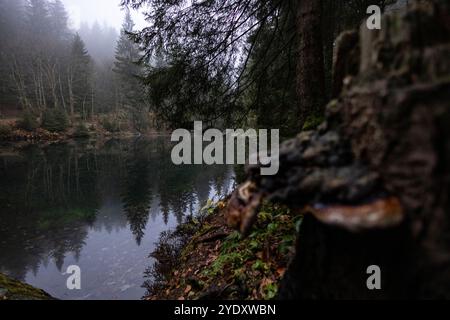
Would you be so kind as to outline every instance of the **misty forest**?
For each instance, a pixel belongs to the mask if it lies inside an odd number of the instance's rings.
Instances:
[[[127,33],[133,31],[134,24],[128,11],[119,36],[114,28],[95,23],[91,26],[83,24],[78,31],[69,29],[69,17],[61,1],[6,1],[1,2],[1,67],[2,73],[1,94],[2,116],[17,116],[20,120],[19,128],[31,132],[40,127],[51,132],[62,132],[74,125],[79,134],[88,133],[86,121],[95,119],[102,122],[108,131],[118,131],[129,120],[142,118],[142,126],[150,124],[147,105],[144,101],[144,90],[138,79],[143,75],[143,68],[138,65],[141,55],[139,46],[129,40]],[[132,129],[139,131],[144,130],[137,121],[130,124]]]
[[[30,299],[259,300],[288,299],[412,299],[450,298],[450,140],[450,4],[444,0],[123,0],[111,1],[31,0],[0,0],[0,300]],[[204,129],[279,130],[280,152],[271,154],[280,168],[275,175],[262,175],[263,163],[174,164],[172,133],[176,129],[194,130],[194,122],[201,121]],[[81,285],[67,286],[67,272],[74,265],[81,273]],[[105,12],[116,12],[107,20],[87,18]]]

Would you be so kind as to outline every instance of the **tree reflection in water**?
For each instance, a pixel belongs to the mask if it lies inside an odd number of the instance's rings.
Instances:
[[[133,236],[135,245],[140,246],[147,232],[153,232],[155,238],[168,227],[151,225],[162,215],[165,226],[173,216],[176,223],[180,223],[185,215],[195,212],[201,204],[218,191],[223,195],[230,189],[232,182],[232,169],[225,166],[174,166],[170,159],[171,146],[168,136],[148,139],[126,140],[111,140],[105,143],[85,142],[74,142],[40,147],[35,145],[19,149],[11,147],[0,147],[0,271],[24,281],[30,272],[36,276],[40,269],[49,267],[53,262],[61,273],[68,254],[79,261],[91,232],[110,234],[128,228]]]

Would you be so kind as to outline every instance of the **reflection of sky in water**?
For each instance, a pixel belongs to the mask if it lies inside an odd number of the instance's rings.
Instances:
[[[72,147],[63,152],[56,147],[58,157],[50,156],[49,152],[45,153],[45,166],[41,167],[42,159],[30,161],[30,153],[22,154],[19,163],[8,161],[0,165],[0,199],[7,209],[0,209],[0,271],[38,287],[61,299],[140,299],[146,291],[141,287],[144,281],[144,272],[154,261],[148,257],[153,250],[161,232],[176,227],[183,215],[199,210],[200,203],[217,196],[216,189],[221,189],[222,196],[232,187],[233,175],[230,167],[177,167],[167,162],[167,156],[170,162],[170,146],[165,143],[150,141],[131,147],[127,144],[98,150],[83,168],[85,149],[90,150],[86,159],[92,156],[92,148],[77,149],[76,170],[76,185],[80,184],[86,194],[74,200],[65,200],[69,208],[81,207],[86,202],[97,202],[95,216],[90,222],[82,219],[65,221],[47,229],[38,228],[42,223],[42,208],[34,211],[34,206],[38,206],[40,197],[48,197],[50,193],[58,194],[58,189],[69,187],[70,194],[74,193],[72,182],[55,186],[62,178],[57,176],[51,180],[52,190],[37,173],[41,169],[47,174],[50,168],[55,171],[62,166],[70,173],[74,170],[73,160],[67,160],[62,154],[72,159],[74,151]],[[81,267],[82,290],[67,290],[66,285],[67,275],[62,275],[69,265],[77,265]],[[31,181],[37,184],[33,192],[24,192],[30,185],[30,170],[38,176]],[[65,217],[67,210],[55,205],[55,208],[46,206],[46,211],[55,210],[60,216]],[[91,171],[95,161],[96,171],[94,179]],[[25,205],[24,198],[36,199]],[[23,159],[28,159],[28,166],[23,167]],[[158,146],[158,152],[152,152]],[[67,174],[69,182],[71,174]]]

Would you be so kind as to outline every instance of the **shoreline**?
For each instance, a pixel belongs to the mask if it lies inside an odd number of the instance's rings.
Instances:
[[[301,216],[292,214],[286,207],[265,204],[251,234],[246,238],[242,238],[240,234],[227,226],[224,215],[226,200],[215,203],[210,203],[196,216],[190,217],[173,232],[162,234],[156,249],[151,256],[156,259],[155,265],[147,270],[147,276],[155,281],[149,280],[146,286],[148,291],[144,300],[207,300],[214,299],[235,300],[271,300],[276,298],[280,282],[294,254],[296,231],[301,222]]]
[[[145,133],[141,133],[129,131],[119,132],[118,133],[90,132],[89,135],[79,136],[70,132],[58,133],[54,133],[41,129],[33,132],[28,132],[21,130],[15,130],[12,134],[5,136],[0,136],[0,143],[19,143],[23,142],[36,143],[54,142],[53,143],[75,140],[102,139],[123,139],[143,137],[165,136],[169,134],[157,131]]]
[[[22,148],[33,145],[41,145],[41,146],[58,144],[69,143],[79,141],[91,141],[100,143],[115,139],[120,140],[133,139],[157,137],[167,136],[167,133],[163,132],[152,132],[141,134],[127,131],[127,132],[100,134],[96,133],[81,137],[66,133],[59,133],[53,134],[45,131],[44,134],[34,134],[18,135],[6,137],[0,137],[0,149],[18,148]]]
[[[113,131],[107,130],[97,119],[78,123],[78,125],[74,123],[62,131],[50,131],[40,127],[31,130],[27,130],[20,128],[18,119],[0,119],[0,129],[0,143],[18,143],[22,142],[37,143],[51,143],[68,141],[72,140],[95,139],[124,139],[136,137],[157,136],[163,136],[169,134],[163,130],[149,129],[144,132],[139,132],[128,127]]]

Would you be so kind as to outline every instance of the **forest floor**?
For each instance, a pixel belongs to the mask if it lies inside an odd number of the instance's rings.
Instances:
[[[224,216],[225,201],[221,201],[214,204],[210,203],[202,210],[197,217],[191,217],[173,232],[163,234],[157,248],[152,255],[157,261],[147,272],[149,277],[147,300],[151,300],[242,299],[249,300],[264,299],[268,300],[276,297],[279,284],[294,253],[294,245],[296,237],[296,230],[301,222],[301,216],[292,214],[287,208],[266,204],[262,209],[252,233],[246,238],[242,238],[238,232],[232,230],[227,226]]]

